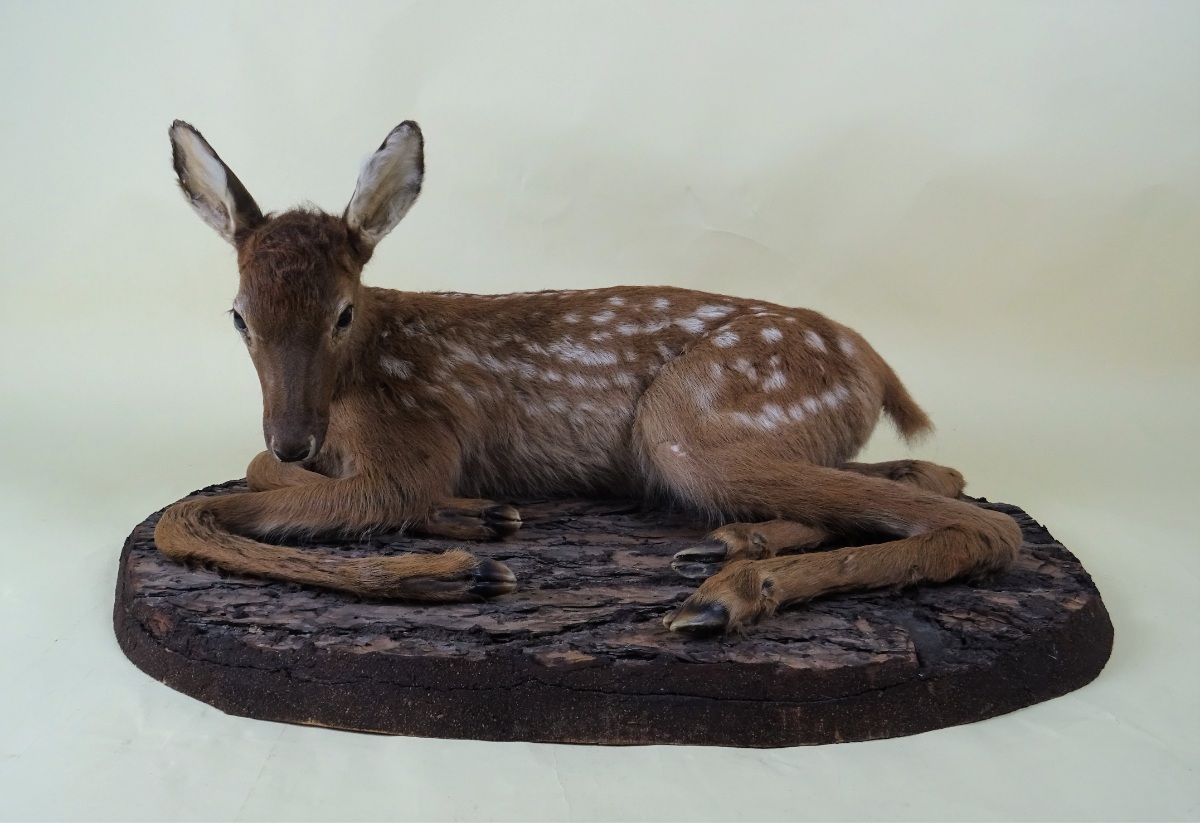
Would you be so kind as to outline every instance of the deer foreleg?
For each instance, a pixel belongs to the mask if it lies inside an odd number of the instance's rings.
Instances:
[[[452,601],[494,596],[515,590],[515,578],[505,565],[457,549],[438,555],[416,554],[351,558],[325,552],[267,544],[254,538],[340,533],[361,534],[405,526],[428,518],[431,504],[407,498],[396,489],[358,476],[265,491],[182,501],[166,510],[154,532],[157,545],[165,554],[183,562],[209,563],[236,573],[319,586],[366,596],[427,601]]]

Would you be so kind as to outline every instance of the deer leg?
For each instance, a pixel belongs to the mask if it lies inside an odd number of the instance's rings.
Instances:
[[[247,483],[251,491],[266,491],[329,481],[329,477],[304,468],[297,463],[282,463],[268,451],[262,451],[255,456],[248,465],[246,472]]]
[[[456,549],[439,555],[414,554],[355,558],[317,550],[307,550],[258,542],[263,538],[310,535],[333,532],[359,534],[403,527],[426,518],[430,506],[418,500],[405,500],[390,486],[358,476],[271,490],[182,501],[165,511],[156,528],[155,539],[161,551],[181,562],[210,563],[232,572],[331,588],[363,596],[436,602],[473,600],[508,593],[515,589],[515,578],[505,565]]]
[[[875,463],[864,463],[848,462],[839,466],[844,470],[912,485],[930,492],[948,497],[955,498],[960,496],[965,486],[965,481],[961,473],[954,469],[923,460],[904,459]]]
[[[676,553],[672,566],[682,576],[692,579],[703,579],[715,574],[723,563],[741,560],[771,558],[784,551],[809,550],[829,542],[830,534],[823,529],[783,519],[776,519],[758,523],[734,523],[725,525],[713,531],[700,543]]]
[[[429,536],[468,540],[484,541],[500,539],[514,534],[522,525],[519,511],[513,506],[482,499],[446,498],[436,503],[433,512],[425,519],[413,524],[412,531]]]
[[[733,631],[767,617],[783,604],[803,602],[828,593],[928,582],[936,583],[1002,569],[1010,563],[1021,542],[1021,531],[1010,517],[910,486],[860,474],[781,460],[767,449],[745,444],[706,452],[697,449],[673,461],[665,457],[657,462],[667,483],[678,477],[677,493],[699,507],[779,516],[833,531],[867,531],[896,533],[901,539],[871,545],[758,560],[745,559],[732,562],[702,583],[698,590],[663,621],[670,630],[699,635]]]

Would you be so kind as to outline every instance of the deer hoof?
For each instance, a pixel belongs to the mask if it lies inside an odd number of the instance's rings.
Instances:
[[[710,577],[717,573],[720,569],[720,565],[716,563],[698,562],[690,562],[675,560],[671,565],[673,570],[681,576],[688,579],[695,580],[702,580]]]
[[[697,606],[686,603],[668,619],[667,627],[672,631],[695,637],[704,637],[724,633],[729,625],[730,617],[727,608],[719,603],[710,603]]]
[[[489,559],[483,559],[473,572],[473,580],[467,591],[472,595],[484,598],[490,598],[512,593],[517,589],[516,577],[506,565]]]
[[[509,536],[516,532],[522,525],[520,513],[514,506],[500,504],[485,510],[483,517],[485,524],[495,532],[497,539]]]
[[[711,537],[705,539],[696,545],[679,551],[674,555],[674,559],[683,563],[707,563],[723,561],[729,553],[729,547],[724,541]]]

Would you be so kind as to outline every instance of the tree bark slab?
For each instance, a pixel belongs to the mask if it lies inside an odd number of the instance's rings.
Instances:
[[[1025,540],[1013,569],[984,581],[835,596],[785,611],[735,637],[691,640],[665,631],[660,619],[696,586],[671,571],[671,556],[704,534],[693,519],[681,513],[650,511],[622,501],[523,501],[523,527],[513,539],[468,546],[477,555],[503,561],[518,575],[519,592],[490,602],[443,605],[380,603],[336,593],[188,568],[161,556],[152,542],[156,512],[132,531],[121,554],[114,617],[117,640],[133,664],[167,685],[234,715],[379,733],[452,738],[610,744],[689,744],[766,747],[864,740],[905,735],[988,718],[1070,692],[1095,679],[1109,657],[1114,632],[1099,593],[1078,560],[1027,514],[1012,505],[976,502],[1016,517]],[[323,544],[347,555],[443,551],[462,542],[405,536],[382,536],[366,541]],[[246,487],[235,480],[198,494],[234,494]]]

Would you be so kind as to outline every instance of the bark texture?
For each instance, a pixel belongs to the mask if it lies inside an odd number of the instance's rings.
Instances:
[[[987,718],[1067,693],[1095,679],[1110,655],[1113,630],[1099,593],[1077,559],[1016,506],[977,502],[1015,516],[1026,537],[1017,562],[1007,573],[981,581],[829,597],[782,613],[738,636],[692,641],[664,630],[661,617],[695,588],[670,569],[671,556],[703,536],[703,530],[686,514],[647,510],[621,501],[522,501],[523,529],[507,541],[466,546],[474,553],[505,562],[519,578],[518,593],[489,602],[431,605],[370,602],[335,593],[187,568],[159,555],[152,540],[156,513],[133,530],[121,555],[114,620],[120,646],[138,667],[170,686],[234,715],[365,731],[437,737],[613,744],[671,743],[768,747],[861,740],[910,734]],[[383,535],[367,541],[325,543],[346,554],[444,551],[462,542]],[[203,490],[198,495],[238,493],[245,485],[238,480]]]

